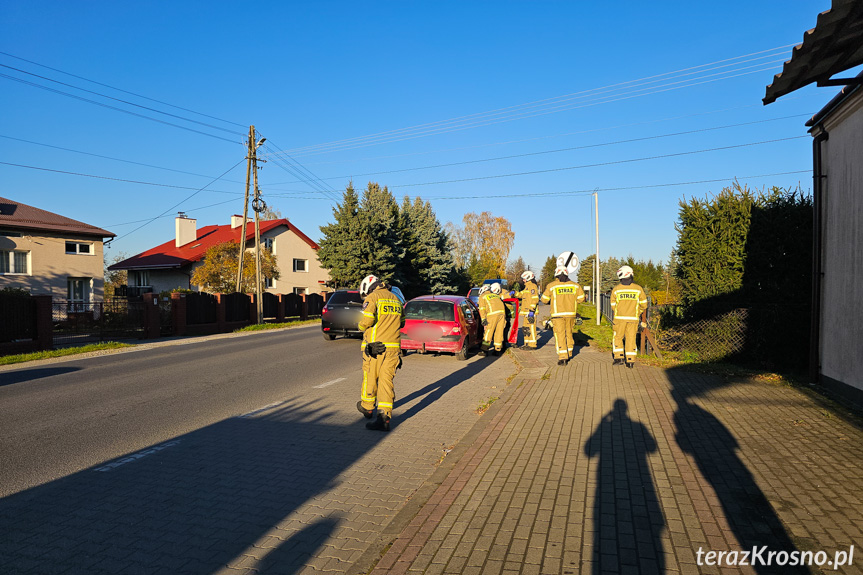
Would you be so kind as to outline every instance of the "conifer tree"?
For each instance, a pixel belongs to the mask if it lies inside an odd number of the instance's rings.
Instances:
[[[366,274],[376,274],[382,281],[399,286],[404,282],[403,271],[400,263],[405,250],[399,233],[399,209],[395,199],[386,187],[381,188],[377,183],[370,182],[361,197],[358,215],[359,226],[358,235],[358,251],[360,258],[358,263],[365,271],[360,274],[360,281]]]
[[[454,269],[455,265],[447,234],[443,230],[429,202],[425,202],[420,198],[415,198],[412,203],[409,198],[405,196],[400,213],[400,228],[404,252],[403,261],[403,276],[405,280],[405,288],[414,296],[424,294],[444,294],[456,292]]]
[[[351,183],[347,186],[341,203],[336,205],[332,210],[336,221],[320,228],[324,238],[319,243],[318,258],[323,268],[328,270],[332,284],[337,287],[357,287],[368,272],[364,272],[365,267],[360,248],[360,240],[359,199]]]

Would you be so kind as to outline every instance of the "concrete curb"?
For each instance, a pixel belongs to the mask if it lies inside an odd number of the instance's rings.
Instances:
[[[512,380],[502,392],[500,398],[489,407],[471,428],[454,447],[428,480],[417,490],[405,505],[386,526],[378,537],[355,563],[346,571],[346,575],[360,575],[370,573],[392,544],[416,516],[446,479],[500,411],[508,404],[516,390],[520,388],[525,380],[539,379],[551,368],[538,366],[536,361],[531,361],[524,357],[526,353],[511,347],[509,352],[516,364],[517,370]]]

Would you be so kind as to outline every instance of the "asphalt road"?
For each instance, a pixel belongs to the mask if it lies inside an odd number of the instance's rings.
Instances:
[[[324,342],[317,325],[276,332],[266,332],[173,345],[0,371],[0,497],[42,484],[111,459],[149,447],[225,419],[235,417],[283,401],[306,398],[312,400],[330,391],[325,388],[338,385],[356,393],[359,375],[360,347],[356,338]],[[457,367],[449,360],[437,364],[442,373]]]

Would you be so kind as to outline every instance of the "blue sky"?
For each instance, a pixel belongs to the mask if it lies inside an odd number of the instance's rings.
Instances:
[[[681,197],[704,197],[737,179],[751,186],[810,187],[811,143],[804,125],[838,90],[811,86],[764,107],[764,89],[830,0],[774,2],[388,2],[77,2],[4,0],[0,12],[0,163],[0,195],[106,228],[119,236],[106,254],[137,253],[173,237],[173,218],[181,209],[203,225],[222,224],[241,211],[245,172],[243,137],[252,123],[267,140],[259,182],[265,199],[313,239],[320,239],[319,226],[332,221],[332,201],[352,178],[357,188],[376,180],[397,195],[430,199],[441,222],[460,223],[464,213],[487,211],[510,219],[516,238],[510,258],[521,256],[532,266],[541,266],[547,256],[571,249],[584,258],[595,251],[591,192],[599,189],[600,255],[665,261],[677,240],[674,226]],[[303,182],[288,170],[293,160],[321,180]],[[10,79],[6,75],[95,101],[98,105]],[[195,193],[235,165],[224,178]],[[162,120],[157,122],[105,106]]]

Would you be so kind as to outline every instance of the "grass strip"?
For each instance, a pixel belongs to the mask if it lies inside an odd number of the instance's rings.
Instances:
[[[0,365],[7,365],[21,363],[30,361],[54,358],[80,354],[90,352],[131,347],[133,345],[117,342],[103,342],[105,343],[91,344],[82,346],[20,354],[4,356],[0,357]]]
[[[321,319],[312,319],[308,320],[301,320],[279,323],[274,323],[254,324],[235,330],[235,332],[250,332],[266,330],[279,329],[319,323]]]

